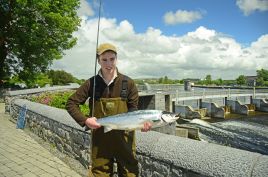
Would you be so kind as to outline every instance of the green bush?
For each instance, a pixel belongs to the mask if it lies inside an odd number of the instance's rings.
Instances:
[[[62,109],[66,109],[65,108],[68,98],[75,92],[73,91],[67,91],[65,92],[56,92],[52,93],[46,92],[48,93],[43,93],[37,96],[33,96],[31,99],[31,101],[43,104],[47,104],[46,105]],[[80,105],[80,109],[83,114],[87,116],[89,115],[89,109],[88,105],[84,104],[85,105]]]

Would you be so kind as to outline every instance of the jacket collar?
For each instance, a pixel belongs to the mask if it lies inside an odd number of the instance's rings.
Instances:
[[[98,71],[98,74],[103,80],[107,85],[108,86],[112,84],[114,82],[115,78],[117,78],[120,73],[119,73],[117,68],[116,67],[116,72],[115,72],[113,77],[110,82],[106,80],[105,79],[102,74],[101,69]]]

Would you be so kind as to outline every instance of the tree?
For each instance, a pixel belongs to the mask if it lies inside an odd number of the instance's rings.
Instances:
[[[220,78],[216,80],[215,79],[214,83],[219,86],[219,85],[223,85],[223,80]]]
[[[212,79],[211,75],[206,75],[205,82],[206,80],[206,84],[212,84]]]
[[[262,77],[258,77],[256,81],[256,85],[259,86],[263,86],[265,82],[263,78]]]
[[[35,78],[35,80],[29,85],[26,86],[33,87],[37,87],[35,86],[43,87],[48,84],[48,85],[52,85],[52,79],[49,78],[47,74],[39,73]]]
[[[161,84],[163,83],[163,78],[162,77],[158,79],[158,83]]]
[[[268,70],[262,69],[255,71],[257,72],[257,76],[256,85],[259,86],[267,86],[268,80]]]
[[[169,82],[169,80],[167,76],[165,76],[163,82],[165,83],[163,84],[168,84]]]
[[[236,80],[237,84],[240,85],[245,85],[246,83],[246,77],[244,75],[240,75]]]
[[[49,78],[52,80],[52,84],[55,85],[65,85],[69,83],[72,83],[77,82],[77,79],[71,75],[72,74],[66,72],[62,70],[58,70],[54,71],[55,70],[50,70],[48,73]]]
[[[76,11],[79,6],[79,0],[0,0],[0,70],[0,80],[4,80],[9,78],[13,75],[17,75],[22,80],[33,80],[36,73],[45,72],[52,63],[53,59],[59,59],[64,55],[63,51],[72,48],[76,43],[77,39],[72,36],[72,33],[79,28],[78,27],[80,20],[77,15]]]
[[[268,81],[268,70],[263,69],[255,71],[257,72],[257,78],[260,79],[261,79],[262,77],[263,81]]]

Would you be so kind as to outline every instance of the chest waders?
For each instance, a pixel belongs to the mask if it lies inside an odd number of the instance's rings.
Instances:
[[[103,127],[92,131],[92,151],[91,155],[92,165],[92,172],[95,177],[104,177],[113,175],[113,159],[115,158],[117,162],[118,172],[118,176],[131,177],[138,176],[138,162],[136,158],[136,152],[135,133],[134,131],[114,130],[104,133]],[[123,99],[121,96],[116,98],[100,98],[95,101],[95,106],[94,115],[96,118],[100,118],[121,113],[124,113],[128,111],[126,99]]]

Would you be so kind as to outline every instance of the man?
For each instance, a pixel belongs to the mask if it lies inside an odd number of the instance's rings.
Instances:
[[[133,80],[117,71],[116,63],[117,65],[117,51],[115,46],[108,43],[104,43],[99,46],[97,51],[98,63],[101,68],[95,78],[95,92],[94,113],[93,117],[87,117],[82,114],[79,108],[79,104],[84,104],[89,97],[89,106],[92,113],[94,76],[85,82],[68,100],[66,106],[68,112],[75,120],[78,123],[82,126],[86,126],[92,129],[92,168],[91,170],[94,176],[99,177],[112,176],[113,166],[113,159],[116,159],[117,163],[119,176],[126,176],[130,177],[138,176],[138,163],[136,157],[135,131],[113,130],[104,134],[103,128],[95,121],[99,118],[126,112],[137,110],[138,104],[138,91]],[[148,131],[151,127],[151,123],[146,122],[142,131]]]

